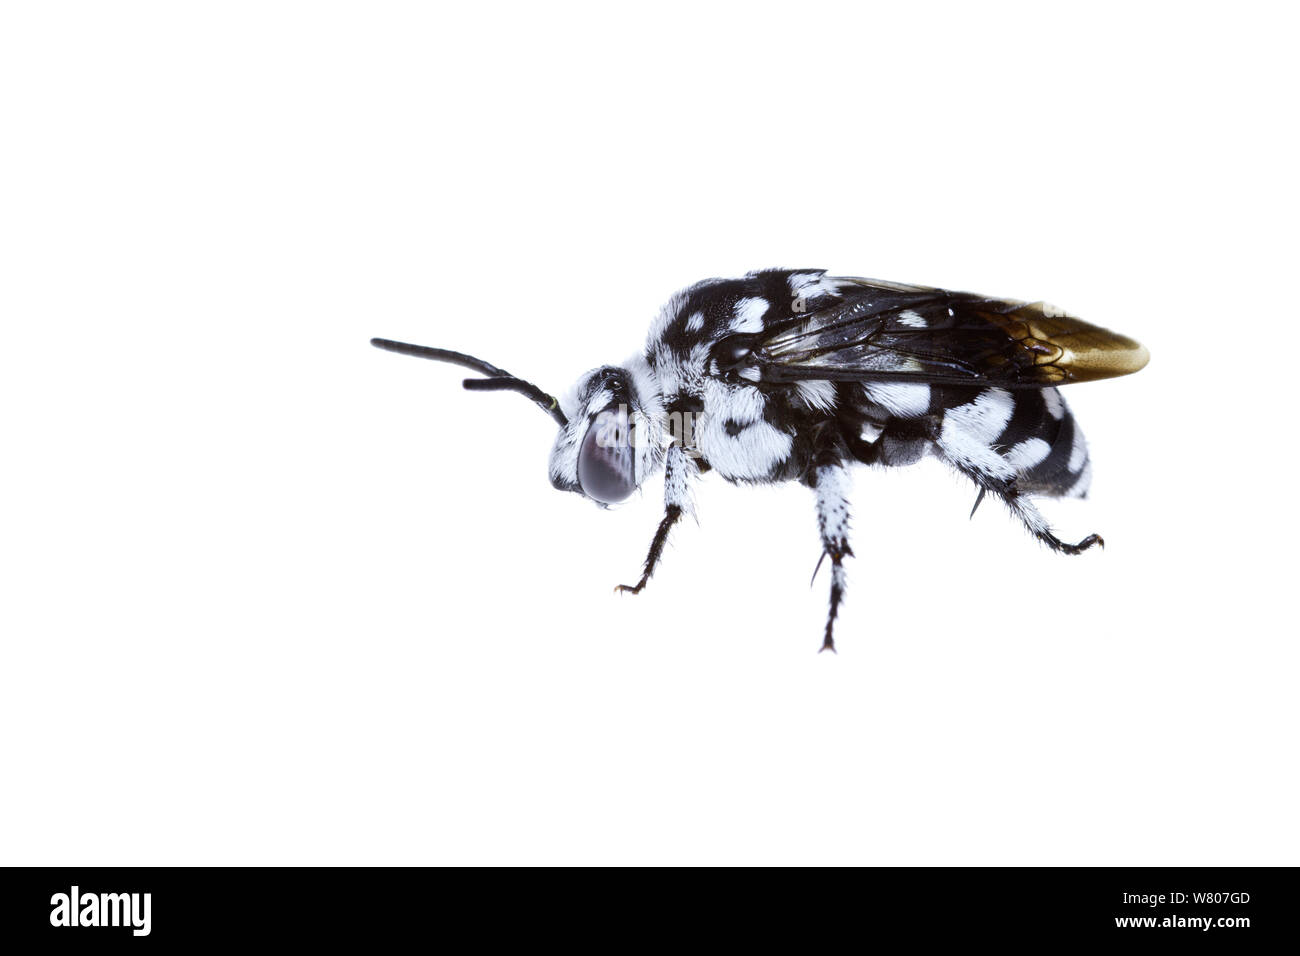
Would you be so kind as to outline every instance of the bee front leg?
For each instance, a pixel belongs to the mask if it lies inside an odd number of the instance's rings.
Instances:
[[[849,520],[848,494],[851,486],[849,473],[842,460],[827,461],[823,459],[824,463],[817,465],[811,478],[816,496],[817,516],[823,551],[817,568],[828,555],[831,560],[831,582],[829,611],[821,651],[835,651],[833,628],[845,590],[845,573],[842,562],[844,558],[853,554],[847,539]]]
[[[646,586],[659,561],[671,530],[683,514],[693,511],[690,489],[691,482],[699,472],[698,463],[675,443],[667,452],[665,464],[665,514],[655,534],[645,561],[640,579],[636,585],[617,585],[615,592],[637,594]]]

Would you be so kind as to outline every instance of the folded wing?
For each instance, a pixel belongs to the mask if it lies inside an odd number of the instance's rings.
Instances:
[[[1148,363],[1148,351],[1133,339],[1090,324],[1042,303],[1029,303],[864,279],[841,279],[836,303],[757,335],[744,364],[757,367],[760,382],[794,382],[804,380],[861,381],[919,381],[950,384],[986,384],[1012,388],[1042,388],[1125,375],[1139,370]]]

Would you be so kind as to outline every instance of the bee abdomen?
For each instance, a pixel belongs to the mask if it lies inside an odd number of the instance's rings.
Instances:
[[[993,483],[1013,483],[1021,491],[1035,495],[1080,497],[1086,494],[1091,474],[1086,442],[1063,398],[1056,389],[1023,390],[935,387],[931,399],[931,414],[941,418],[936,445],[940,454],[962,469],[979,473]]]
[[[1044,411],[1032,439],[1036,461],[1023,466],[1017,485],[1028,493],[1052,496],[1082,497],[1086,495],[1091,477],[1091,466],[1086,441],[1076,419],[1055,388],[1016,397],[1018,403],[1041,403]],[[1011,433],[1009,439],[1028,440]],[[1012,455],[1017,445],[1011,445]]]

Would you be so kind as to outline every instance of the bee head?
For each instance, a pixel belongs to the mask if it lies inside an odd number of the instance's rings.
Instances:
[[[540,388],[482,360],[462,353],[376,338],[370,344],[388,351],[453,364],[482,373],[486,377],[465,379],[462,386],[472,391],[513,391],[522,394],[548,413],[561,428],[550,458],[549,476],[556,489],[578,492],[604,506],[625,500],[663,461],[661,401],[645,359],[638,357],[623,367],[605,366],[584,374],[563,404]]]
[[[560,431],[550,457],[549,472],[552,485],[560,490],[577,492],[605,507],[627,499],[662,463],[664,451],[659,397],[643,359],[637,358],[622,367],[604,366],[590,371],[581,378],[562,404],[567,421]]]

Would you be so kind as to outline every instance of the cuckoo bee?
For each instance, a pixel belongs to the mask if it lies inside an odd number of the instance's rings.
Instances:
[[[374,339],[380,349],[460,365],[484,377],[464,379],[466,390],[520,392],[548,413],[560,429],[548,462],[551,483],[606,506],[623,500],[662,468],[666,506],[636,585],[619,585],[620,592],[639,593],[654,573],[673,525],[692,510],[692,484],[709,469],[732,483],[802,482],[814,492],[823,559],[830,557],[830,596],[822,649],[834,649],[833,626],[845,591],[844,559],[850,556],[848,501],[851,465],[904,466],[935,455],[969,478],[978,489],[975,507],[990,493],[1044,545],[1071,556],[1103,543],[1096,533],[1070,544],[1056,537],[1031,497],[1083,497],[1089,488],[1091,465],[1085,440],[1057,387],[1138,372],[1149,361],[1141,344],[1045,305],[875,280],[828,276],[824,270],[755,271],[739,279],[704,279],[673,296],[653,323],[644,349],[622,364],[587,371],[563,400],[482,360],[457,352]]]

